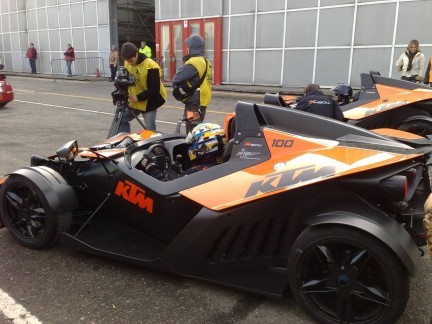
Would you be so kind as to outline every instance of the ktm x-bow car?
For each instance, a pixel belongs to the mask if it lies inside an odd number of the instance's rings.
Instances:
[[[151,268],[209,281],[269,296],[282,296],[288,289],[315,320],[324,323],[394,323],[404,310],[409,296],[409,278],[415,271],[427,235],[423,227],[423,205],[430,193],[428,165],[432,144],[428,139],[396,130],[379,130],[375,132],[341,122],[291,109],[267,105],[239,102],[227,133],[227,142],[222,163],[192,174],[182,173],[190,167],[184,134],[162,134],[146,131],[134,134],[119,134],[94,147],[80,148],[74,140],[58,150],[56,155],[46,157],[32,156],[31,165],[9,173],[0,182],[0,221],[19,243],[30,248],[44,248],[61,241],[80,250],[129,262]],[[158,167],[161,175],[168,175],[174,167],[180,174],[175,179],[153,177],[140,168],[145,158]]]
[[[383,127],[402,130],[423,136],[432,135],[432,88],[421,84],[382,76],[377,72],[361,73],[361,88],[352,98],[349,103],[340,106],[346,122],[353,125],[368,129],[385,128]],[[279,94],[266,94],[263,102],[287,107],[295,105],[297,97],[292,95],[279,96]]]

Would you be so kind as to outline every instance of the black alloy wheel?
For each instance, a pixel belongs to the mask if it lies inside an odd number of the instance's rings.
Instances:
[[[62,232],[68,230],[70,226],[72,215],[70,212],[62,213],[54,213],[50,210],[47,202],[42,192],[31,180],[19,175],[11,175],[1,187],[0,194],[1,203],[0,216],[4,224],[12,236],[21,244],[27,247],[36,249],[47,247],[57,242]]]
[[[291,290],[294,296],[312,317],[320,323],[394,323],[400,316],[405,309],[409,294],[409,279],[405,269],[397,257],[381,242],[372,236],[360,230],[339,226],[308,228],[300,235],[292,247],[288,261],[288,273]]]
[[[427,135],[432,135],[432,123],[427,121],[418,120],[416,121],[410,121],[403,124],[398,127],[398,129],[404,131],[412,133],[420,136],[427,137]]]

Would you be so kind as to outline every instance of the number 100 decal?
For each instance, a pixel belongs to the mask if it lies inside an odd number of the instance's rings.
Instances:
[[[294,141],[292,140],[291,140],[274,139],[273,138],[272,147],[285,148],[292,147]]]

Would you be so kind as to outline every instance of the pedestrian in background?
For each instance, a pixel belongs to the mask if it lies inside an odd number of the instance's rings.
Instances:
[[[131,75],[135,76],[135,84],[128,86],[129,98],[129,102],[131,109],[126,110],[119,126],[119,132],[126,132],[130,133],[130,121],[141,113],[144,119],[145,128],[149,130],[156,130],[156,115],[157,109],[165,103],[167,93],[165,88],[161,81],[162,73],[160,66],[154,61],[138,51],[138,47],[127,41],[122,47],[121,53],[122,57],[125,61],[125,67]]]
[[[410,41],[405,52],[400,56],[396,63],[396,66],[399,72],[401,72],[401,79],[411,82],[419,82],[423,81],[424,72],[425,58],[421,52],[418,40],[415,39]]]
[[[296,109],[310,113],[320,115],[326,117],[331,118],[342,121],[344,120],[343,114],[338,104],[334,99],[329,96],[325,95],[320,89],[319,85],[315,84],[310,84],[305,87],[304,92],[304,96],[297,104],[295,108]]]
[[[109,64],[111,73],[110,82],[114,81],[117,70],[118,62],[119,64],[119,54],[118,49],[116,45],[112,45],[110,54],[109,59]]]
[[[29,63],[31,68],[31,72],[32,74],[36,74],[36,67],[37,51],[35,47],[34,48],[34,43],[30,43],[28,49],[27,48],[26,58],[30,59],[29,60]]]
[[[198,35],[192,35],[185,40],[189,53],[183,58],[184,64],[179,68],[174,76],[172,84],[173,86],[173,94],[176,99],[182,101],[185,105],[184,117],[188,118],[188,113],[198,111],[200,115],[199,118],[193,118],[186,120],[186,133],[190,131],[198,124],[203,122],[208,104],[210,103],[212,91],[212,78],[211,65],[210,61],[205,58],[205,44],[203,38]]]
[[[153,57],[152,56],[152,52],[151,49],[146,43],[146,41],[142,41],[141,44],[141,49],[140,47],[139,52],[143,54],[149,58]]]
[[[64,53],[64,58],[66,63],[67,69],[68,77],[72,77],[72,70],[71,65],[72,67],[72,62],[75,61],[75,56],[74,49],[71,44],[67,44],[67,49]]]

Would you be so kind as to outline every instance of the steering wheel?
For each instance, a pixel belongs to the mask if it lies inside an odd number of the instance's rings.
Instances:
[[[157,143],[150,146],[147,151],[143,155],[143,157],[140,163],[143,171],[152,176],[159,179],[166,179],[171,171],[172,161],[170,154],[166,147],[162,143]]]

